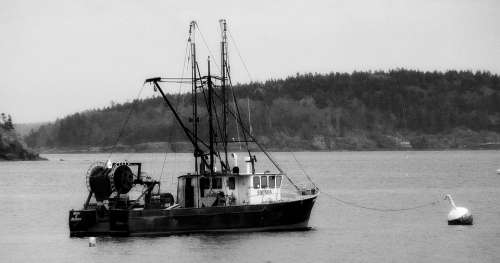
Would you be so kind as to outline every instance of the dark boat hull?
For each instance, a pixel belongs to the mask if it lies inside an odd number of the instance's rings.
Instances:
[[[307,229],[309,217],[317,195],[298,200],[276,203],[253,205],[212,207],[204,208],[180,208],[168,210],[162,209],[129,210],[121,209],[111,209],[107,218],[99,218],[95,210],[70,211],[69,222],[71,236],[134,236],[165,235],[202,232],[226,232],[295,230]]]
[[[473,219],[472,215],[468,214],[456,219],[448,221],[448,225],[473,225]]]

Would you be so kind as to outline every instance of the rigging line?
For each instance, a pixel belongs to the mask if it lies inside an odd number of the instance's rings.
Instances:
[[[234,89],[232,85],[232,81],[230,75],[228,76],[229,84],[230,88],[231,86],[233,100],[236,110],[236,114],[233,112],[229,110],[229,114],[230,112],[237,120],[240,126],[241,126],[242,132],[249,157],[251,158],[251,152],[248,143],[247,137],[247,133],[248,133],[248,137],[250,137],[257,146],[267,157],[280,173],[284,175],[290,183],[294,186],[296,190],[299,190],[299,187],[292,180],[281,168],[278,163],[274,159],[270,153],[259,143],[256,140],[246,129],[243,124],[243,121],[241,120],[241,116],[238,105],[236,99],[236,97]]]
[[[245,129],[243,125],[243,120],[242,122],[241,117],[239,109],[236,98],[235,92],[232,84],[232,80],[230,75],[228,73],[228,80],[230,88],[231,88],[233,100],[235,107],[236,112],[235,119],[237,118],[238,122],[242,129],[242,132],[249,157],[252,158],[250,149],[249,148],[247,137],[245,133]],[[281,171],[282,170],[278,168],[278,170],[279,170]]]
[[[231,39],[231,42],[235,48],[236,51],[244,67],[250,81],[251,83],[253,80],[253,79],[243,58],[235,40],[231,33],[229,29],[227,29],[227,33],[228,32]],[[249,96],[247,96],[248,104],[248,112],[249,128],[249,132],[252,133],[252,129],[250,115],[250,109]],[[229,73],[229,68],[227,68],[227,69]]]
[[[240,138],[240,135],[238,122],[236,117],[233,113],[233,117],[235,118],[235,126],[236,126],[238,142],[240,150],[242,149],[242,142]],[[233,98],[233,105],[235,109],[235,112],[237,106],[235,101]],[[220,100],[221,100],[220,95],[219,97],[217,93],[214,93],[215,97]],[[230,88],[232,92],[233,95],[234,93],[232,85],[228,85]],[[228,107],[227,112],[231,111],[230,107],[229,109]],[[229,73],[228,75],[228,80],[229,78]]]
[[[241,151],[242,149],[242,143],[241,143],[239,127],[238,121],[236,117],[234,117],[235,121],[235,124],[237,132],[237,138],[240,143],[239,142],[239,147]],[[233,101],[233,106],[236,110],[237,106],[236,102],[234,99]],[[232,93],[233,95],[234,93],[234,91],[232,86],[230,84],[230,86]],[[229,110],[230,112],[230,109]]]
[[[249,131],[251,135],[253,132],[251,121],[251,114],[250,101],[248,95],[247,98],[247,107],[248,115]]]
[[[173,81],[160,81],[163,83],[175,83],[173,84],[177,83],[181,85],[180,86],[183,84],[189,84],[192,82],[190,81],[177,81],[171,80]],[[180,89],[179,92],[180,94]]]
[[[158,82],[166,82],[170,80],[181,80],[190,81],[192,78],[175,77],[161,77],[159,81],[158,79]],[[188,45],[188,44],[189,43],[185,44]],[[188,51],[184,52],[187,53],[187,52]],[[187,50],[187,47],[186,48]],[[188,60],[189,62],[189,59]],[[185,63],[184,64],[185,66]]]
[[[181,79],[184,79],[184,76],[185,70],[187,67],[188,54],[189,40],[185,42],[187,43],[186,44],[185,49],[184,60],[181,73]],[[179,94],[181,94],[182,82],[179,82],[179,86],[177,99],[176,106],[176,111],[178,111],[178,108],[180,103],[179,102],[182,96]],[[161,184],[161,179],[163,175],[164,168],[166,163],[167,155],[168,152],[166,150],[164,158],[160,175],[159,180]]]
[[[264,147],[259,143],[256,140],[246,129],[243,124],[239,110],[238,103],[237,105],[234,89],[232,88],[232,94],[233,100],[236,106],[236,110],[237,112],[235,113],[230,110],[228,111],[234,118],[238,120],[238,122],[241,127],[247,149],[247,153],[248,152],[250,157],[251,157],[251,153],[248,145],[247,134],[253,141],[257,146],[268,158],[278,171],[286,177],[295,188],[297,190],[301,189],[292,181],[292,180],[281,168],[277,162],[272,157],[270,153],[266,151]],[[232,87],[231,76],[228,76],[229,83],[230,87]]]
[[[222,131],[220,123],[217,109],[216,104],[214,99],[212,102],[212,106],[214,110],[215,114],[216,124],[217,122],[217,127],[219,134],[222,134]],[[215,98],[219,98],[219,99],[221,98],[217,95],[215,91],[214,90],[213,94]]]
[[[237,121],[241,127],[243,136],[244,136],[244,140],[250,157],[251,157],[251,153],[248,144],[248,142],[246,134],[248,133],[248,137],[250,137],[260,150],[266,155],[273,165],[277,168],[279,172],[285,176],[295,188],[297,190],[299,190],[299,188],[291,179],[281,168],[278,163],[274,159],[270,153],[259,143],[256,140],[246,129],[243,124],[236,99],[235,93],[232,84],[230,76],[228,77],[229,83],[230,88],[231,86],[233,100],[236,109],[236,113],[235,113],[230,110],[228,111]]]
[[[174,183],[174,175],[177,171],[177,153],[174,151],[173,150],[174,156],[174,169],[172,173],[170,174],[172,174],[171,179],[171,187]]]
[[[183,80],[184,79],[184,75],[187,62],[188,53],[189,41],[186,41],[184,59],[181,74],[181,78],[179,79]],[[183,81],[176,82],[174,81],[164,81],[166,82],[179,83],[179,86],[177,98],[175,107],[177,112],[180,103],[179,102],[182,96],[180,96],[182,87]],[[159,180],[161,183],[161,179],[163,175],[164,169],[166,163],[167,155],[167,151],[165,151],[165,153],[161,171],[160,173]]]
[[[348,201],[338,198],[331,194],[325,192],[321,192],[324,194],[337,201],[346,205],[358,208],[375,211],[382,212],[398,212],[403,211],[414,210],[430,206],[434,206],[440,202],[439,199],[426,203],[419,205],[409,207],[397,208],[382,208],[365,206],[351,201]]]
[[[161,186],[161,180],[163,175],[164,169],[166,162],[167,156],[167,152],[165,152],[163,163],[159,179],[160,184]]]
[[[145,84],[143,84],[136,98],[133,102],[127,115],[120,129],[116,140],[113,146],[112,147],[107,159],[110,159],[113,154],[116,147],[123,134],[123,132],[130,118],[132,113],[139,102],[139,99],[141,95],[143,90],[144,90]]]
[[[219,119],[219,117],[217,113],[217,109],[216,104],[214,99],[212,102],[212,107],[214,108],[215,116],[217,127],[217,128],[219,135],[222,134],[223,134],[222,131],[221,125]],[[215,147],[217,152],[219,152],[219,154],[220,155],[220,152],[218,148],[218,144],[216,140],[215,142]],[[219,156],[219,158],[220,164],[221,162],[221,168],[223,163],[224,163],[221,157]],[[216,93],[214,92],[215,97],[217,97]],[[225,164],[226,167],[227,169],[227,164]],[[219,137],[218,135],[217,137]]]
[[[239,126],[236,117],[235,119],[235,124],[237,132],[237,138],[240,143],[239,142],[239,147],[241,151],[242,149],[242,145],[241,141],[240,136]],[[236,107],[235,103],[234,102],[234,107]]]
[[[231,75],[228,75],[229,85],[231,88],[233,100],[236,110],[236,114],[233,112],[229,111],[234,117],[237,120],[241,127],[241,129],[247,150],[249,156],[252,157],[251,154],[250,149],[248,146],[247,134],[248,132],[248,137],[250,137],[263,153],[264,153],[278,171],[286,177],[295,188],[297,190],[299,190],[299,187],[292,180],[281,168],[278,163],[274,159],[270,153],[266,151],[263,146],[259,143],[255,139],[245,128],[241,119],[240,109],[239,108],[236,99],[235,89],[233,88],[233,84],[231,79]]]
[[[219,119],[218,115],[217,114],[215,115],[218,128],[219,132],[219,134],[223,134]],[[221,97],[215,92],[214,93],[215,99],[220,99],[218,100],[222,101]],[[217,113],[217,109],[216,104],[214,99],[213,106],[214,108],[216,113]],[[228,112],[228,109],[225,110]]]
[[[204,86],[201,86],[201,88],[204,100],[205,100],[205,104],[208,105],[208,99],[205,90]],[[222,158],[218,149],[217,148],[218,145],[216,141],[215,143],[216,151],[216,155],[220,162],[222,163]],[[219,122],[218,116],[219,115],[215,114],[217,124],[219,132],[221,132],[221,130]],[[217,110],[215,104],[215,100],[212,104],[216,113],[217,113]],[[215,97],[217,97],[217,95],[218,94],[214,93]],[[202,143],[204,142],[200,140]],[[204,145],[208,147],[206,144]]]
[[[184,77],[185,70],[187,66],[188,49],[189,45],[189,41],[186,41],[185,51],[184,58],[183,67],[182,65],[181,79],[185,78]],[[179,102],[182,96],[180,96],[181,92],[182,84],[184,83],[180,82],[179,81],[179,86],[177,99],[176,106],[176,111],[178,111],[179,104],[180,104]]]
[[[219,74],[221,74],[219,65],[217,63],[215,58],[216,58],[211,51],[211,50],[208,45],[206,40],[201,30],[201,29],[197,23],[197,26],[195,26],[199,29],[197,30],[200,34],[200,36],[201,36],[205,46],[207,49],[211,57],[214,58],[213,61],[213,62],[216,66],[217,70],[218,70]]]
[[[154,170],[155,168],[153,164],[154,162],[154,154],[152,151],[150,154],[150,159],[146,161],[150,164],[148,164],[151,168],[150,167],[151,173],[150,177],[153,177],[155,174],[155,170]]]
[[[228,32],[233,44],[242,63],[248,75],[250,82],[252,82],[252,77],[241,54],[235,40],[232,35],[229,29],[226,31]]]
[[[291,154],[295,160],[299,167],[302,171],[302,172],[310,182],[317,190],[318,188],[308,174],[305,170],[302,165],[298,160],[295,155],[291,150],[290,152]]]

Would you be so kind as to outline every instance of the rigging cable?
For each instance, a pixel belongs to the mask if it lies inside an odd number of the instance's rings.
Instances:
[[[187,41],[186,44],[185,49],[184,60],[181,73],[181,80],[183,80],[186,67],[187,67],[188,53],[189,41]],[[176,111],[178,111],[179,102],[182,96],[180,96],[181,92],[182,84],[191,83],[189,80],[189,82],[179,81],[179,86],[176,106]]]
[[[234,116],[237,120],[240,126],[241,126],[242,132],[249,157],[252,158],[248,143],[247,137],[245,134],[245,129],[243,125],[243,121],[241,120],[241,116],[237,102],[235,93],[235,89],[233,88],[231,76],[228,73],[228,81],[230,88],[231,86],[232,95],[236,113],[235,114],[233,113]],[[248,135],[251,137],[251,134]]]
[[[241,61],[245,69],[247,74],[248,74],[249,79],[252,83],[252,77],[241,54],[239,50],[235,40],[232,35],[229,29],[227,30],[232,41],[233,45],[234,46]]]
[[[233,45],[247,74],[250,81],[251,82],[253,82],[253,79],[243,58],[235,40],[231,33],[231,32],[228,28],[227,31],[231,39],[231,42]],[[249,96],[247,96],[248,112],[248,113],[249,133],[252,134],[253,132],[252,126],[251,124],[251,120],[250,113],[251,115],[250,107],[250,103]],[[239,130],[238,132],[238,141],[239,139]],[[229,73],[229,69],[228,67],[228,71]],[[232,85],[231,88],[233,88]],[[237,128],[238,130],[238,125]],[[241,144],[240,147],[241,149]]]
[[[251,135],[253,133],[253,129],[251,123],[251,114],[250,101],[248,96],[247,99],[247,107],[248,115],[249,131]]]
[[[219,74],[221,74],[219,65],[217,63],[215,59],[215,57],[211,51],[211,50],[208,45],[206,40],[198,24],[195,26],[199,29],[197,30],[200,34],[200,36],[201,36],[205,46],[207,49],[211,57],[214,58],[213,61],[213,62],[216,66],[216,67],[219,72]]]
[[[270,161],[280,173],[280,174],[284,175],[289,182],[294,186],[296,190],[300,190],[300,189],[292,180],[281,168],[279,164],[277,162],[272,156],[261,144],[256,141],[255,137],[254,137],[248,132],[243,124],[239,114],[239,110],[236,114],[230,110],[228,111],[235,119],[237,118],[242,129],[242,133],[244,137],[244,140],[246,144],[249,155],[251,155],[248,145],[249,140],[248,142],[246,135],[246,133],[251,140],[252,138],[252,141],[267,157]],[[233,91],[233,98],[235,101],[235,95]],[[238,110],[238,106],[236,109]]]
[[[250,158],[252,158],[250,149],[249,148],[247,137],[245,133],[245,128],[243,125],[243,121],[242,121],[240,112],[235,93],[235,89],[232,84],[231,73],[230,75],[229,68],[227,68],[228,72],[228,83],[231,90],[236,115],[234,116],[237,123],[237,128],[239,123],[239,126],[240,124],[242,130],[242,134],[244,138],[246,148]],[[232,38],[230,33],[228,29],[228,31],[231,38]],[[239,136],[239,128],[238,130],[238,138]],[[280,171],[281,173],[281,169],[277,167]],[[247,134],[250,136],[251,138],[251,134]],[[239,137],[237,141],[240,141]],[[240,145],[240,150],[241,148],[241,143]]]
[[[217,126],[217,129],[219,134],[223,134],[223,132],[220,123],[219,118],[217,113],[217,109],[216,104],[214,99],[212,102],[212,106],[216,114],[215,115],[216,122]],[[224,163],[220,155],[221,154],[218,154],[221,167],[226,166],[226,168],[228,164],[222,164]],[[219,152],[218,147],[218,143],[216,139],[215,144],[215,148],[217,152]],[[214,91],[215,98],[217,96]],[[218,137],[220,137],[216,135],[218,134],[215,135]]]
[[[184,60],[181,73],[181,79],[185,78],[184,77],[185,70],[187,66],[188,54],[189,41],[186,41],[185,52],[184,56]],[[178,96],[177,99],[176,107],[176,111],[178,110],[179,102],[182,96],[180,96],[183,82],[179,82]],[[167,157],[167,151],[165,151],[165,154],[164,158],[160,175],[159,179],[160,183],[163,175],[164,169],[166,163]]]
[[[160,183],[160,188],[161,186],[161,180],[163,175],[164,169],[166,162],[167,156],[167,152],[165,152],[163,163],[160,174],[159,180],[158,180]]]
[[[123,131],[124,131],[127,124],[132,114],[132,113],[139,102],[139,99],[141,95],[143,90],[144,90],[145,84],[143,84],[136,98],[133,102],[127,115],[120,129],[116,140],[113,146],[112,147],[107,159],[110,159],[119,141],[123,135]]]
[[[204,44],[208,51],[210,55],[210,56],[214,58],[213,62],[216,66],[218,72],[222,75],[220,68],[218,64],[215,59],[215,57],[212,52],[208,45],[206,40],[198,24],[196,26],[198,30],[197,31],[199,32]],[[222,160],[220,154],[215,155],[218,157],[222,164]],[[219,126],[217,114],[216,115],[216,119],[218,126]],[[216,146],[217,148],[217,144],[216,142]],[[207,100],[206,97],[205,100]],[[219,129],[220,131],[220,126]],[[199,71],[199,68],[198,69]],[[205,97],[205,94],[204,95]]]
[[[171,174],[172,174],[171,178],[171,182],[170,186],[174,185],[174,174],[178,173],[177,172],[177,154],[174,150],[174,168]]]
[[[291,150],[290,152],[291,154],[295,160],[302,172],[313,186],[317,189],[319,188],[316,185],[305,170],[302,165],[298,160],[295,155]]]

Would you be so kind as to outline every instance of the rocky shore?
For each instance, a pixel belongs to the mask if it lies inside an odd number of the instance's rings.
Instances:
[[[28,148],[21,138],[17,135],[13,129],[11,130],[0,127],[0,161],[9,161],[32,160],[46,160],[38,155],[39,154]]]

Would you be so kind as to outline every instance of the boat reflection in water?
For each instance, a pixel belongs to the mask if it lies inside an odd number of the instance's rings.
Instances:
[[[194,170],[178,177],[176,196],[160,192],[160,182],[144,175],[141,163],[115,162],[108,161],[93,163],[87,172],[87,185],[89,193],[83,208],[69,211],[70,236],[96,236],[100,235],[121,236],[165,235],[198,232],[213,232],[287,230],[307,229],[309,217],[319,192],[316,186],[301,188],[294,183],[256,140],[242,120],[236,97],[232,88],[228,62],[227,26],[225,20],[220,20],[221,32],[221,76],[213,76],[210,72],[210,57],[208,61],[208,72],[206,76],[201,76],[196,58],[195,34],[197,29],[196,21],[190,24],[188,43],[190,47],[191,78],[151,78],[144,82],[159,92],[194,149]],[[185,122],[162,89],[162,84],[184,82],[188,80],[192,87],[192,116],[188,119],[190,128]],[[261,151],[276,168],[276,172],[256,172],[256,156],[252,151],[252,147]],[[245,148],[245,171],[240,171],[238,164],[238,157],[235,153],[227,154],[231,143]],[[130,190],[135,187],[143,188],[139,198],[130,199]],[[293,195],[282,193],[285,180],[293,186]]]

